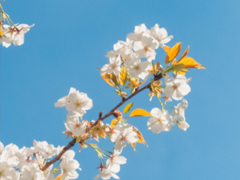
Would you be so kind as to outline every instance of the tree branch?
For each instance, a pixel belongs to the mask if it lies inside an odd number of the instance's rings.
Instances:
[[[114,111],[122,105],[127,101],[142,91],[151,87],[151,82],[149,83],[143,87],[137,90],[132,94],[128,97],[127,98],[123,98],[121,102],[117,105],[104,116],[102,118],[102,111],[100,112],[98,120],[93,124],[92,124],[90,128],[86,129],[86,133],[90,131],[90,129],[97,125],[100,120],[102,121],[108,117],[112,115],[113,115]],[[43,168],[40,170],[44,171],[51,165],[57,161],[60,160],[61,156],[68,150],[72,148],[75,144],[76,143],[76,139],[72,139],[72,141],[70,141],[68,145],[64,147],[62,151],[53,159],[45,164]],[[154,76],[154,81],[159,80],[162,78],[162,74],[161,73],[159,74]]]

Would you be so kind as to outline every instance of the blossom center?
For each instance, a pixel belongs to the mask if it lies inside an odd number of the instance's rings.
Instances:
[[[162,124],[162,120],[160,116],[158,119],[157,119],[160,124]]]
[[[77,100],[75,103],[76,108],[79,107],[81,107],[82,103]]]
[[[149,47],[145,46],[147,47],[144,47],[144,49],[146,52],[149,51]]]
[[[116,64],[111,64],[111,68],[114,69],[116,68]]]
[[[177,85],[173,85],[173,89],[175,90],[179,87]]]
[[[139,65],[135,65],[134,68],[134,69],[138,71],[139,69],[140,71],[140,69]]]
[[[126,141],[126,137],[123,136],[121,140],[124,141]]]
[[[80,127],[81,123],[79,122],[77,122],[76,125],[76,127]]]

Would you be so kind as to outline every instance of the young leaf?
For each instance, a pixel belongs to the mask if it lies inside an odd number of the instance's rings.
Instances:
[[[147,111],[143,109],[136,109],[132,111],[129,117],[140,116],[152,116],[151,113],[150,113]]]
[[[176,65],[184,65],[185,67],[186,68],[195,68],[200,69],[204,69],[206,68],[199,63],[197,62],[192,58],[190,57],[185,57],[176,62]],[[178,72],[179,71],[174,72],[176,73],[176,72],[180,74],[184,74],[188,71],[187,69],[184,69],[180,71]]]
[[[189,51],[189,45],[183,54],[180,59],[184,58],[188,53]]]
[[[135,131],[137,133],[138,137],[139,138],[137,142],[140,143],[147,145],[146,141],[144,140],[143,136],[139,130],[135,128],[132,130]],[[137,144],[135,143],[133,143],[131,144],[134,150],[135,152],[136,150],[135,145]]]
[[[127,80],[127,70],[125,66],[124,65],[121,69],[120,78],[120,82],[123,87],[127,82],[128,78]]]
[[[55,180],[61,180],[61,174],[59,174],[56,178]]]
[[[132,103],[134,102],[130,103],[127,105],[125,107],[123,111],[123,114],[127,113],[131,110],[131,106],[132,107],[134,103]]]
[[[110,75],[108,74],[101,74],[101,76],[109,85],[114,86],[114,85],[110,80]]]
[[[181,43],[178,43],[176,44],[171,48],[167,46],[163,47],[163,48],[167,54],[166,58],[165,59],[165,64],[167,64],[175,59],[178,55],[181,49]]]
[[[110,128],[113,129],[116,124],[117,126],[118,120],[117,119],[113,119],[111,122]]]
[[[4,36],[3,32],[2,31],[0,27],[0,36]]]

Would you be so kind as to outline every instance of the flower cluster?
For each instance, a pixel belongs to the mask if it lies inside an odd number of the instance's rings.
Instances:
[[[144,80],[148,77],[149,73],[148,71],[151,67],[151,63],[155,58],[156,54],[156,50],[159,46],[162,47],[173,38],[173,36],[169,36],[165,28],[160,28],[157,24],[149,30],[144,24],[135,27],[135,32],[127,35],[126,42],[120,41],[113,46],[114,50],[107,52],[107,56],[109,59],[109,64],[104,65],[101,69],[101,74],[109,74],[113,73],[114,75],[119,76],[121,72],[121,66],[124,66],[128,72],[130,78],[140,79]],[[141,58],[146,58],[148,61],[141,61]],[[118,83],[113,83],[116,85]]]
[[[4,146],[0,141],[0,179],[3,180],[54,180],[54,173],[58,173],[60,171],[57,167],[53,168],[53,164],[43,172],[42,169],[49,160],[61,151],[62,147],[58,147],[56,148],[52,145],[48,144],[46,141],[38,142],[34,140],[33,147],[28,148],[24,147],[20,149],[17,145],[11,144]],[[60,158],[62,159],[60,164],[61,168],[61,180],[76,179],[78,176],[76,169],[79,169],[79,163],[75,160],[73,158],[75,154],[73,151],[69,150]]]
[[[23,44],[24,43],[24,39],[25,33],[27,33],[30,29],[30,28],[34,26],[34,24],[30,26],[26,24],[14,24],[7,13],[5,13],[0,3],[0,44],[7,48],[13,43],[15,46],[19,46]],[[6,20],[8,24],[3,24]]]
[[[165,45],[174,37],[169,36],[165,28],[159,28],[158,24],[149,29],[143,24],[135,27],[134,32],[127,35],[126,42],[120,41],[113,46],[113,50],[108,52],[107,56],[110,62],[101,68],[101,77],[110,85],[116,88],[115,91],[121,98],[120,103],[103,116],[103,112],[100,111],[98,119],[89,121],[83,118],[87,110],[92,109],[93,103],[86,93],[80,92],[74,88],[70,88],[69,94],[61,98],[55,103],[55,107],[65,107],[68,112],[64,125],[66,129],[63,133],[72,138],[68,146],[56,148],[44,141],[40,142],[34,141],[34,146],[30,148],[25,147],[20,149],[15,145],[11,144],[5,147],[0,142],[0,179],[17,180],[54,180],[54,173],[60,173],[55,180],[65,180],[78,178],[77,170],[80,165],[74,158],[76,152],[69,150],[75,143],[79,143],[80,149],[89,147],[95,150],[100,161],[100,172],[94,179],[100,178],[107,180],[111,178],[119,179],[118,174],[120,170],[120,165],[125,164],[127,159],[119,154],[130,144],[136,152],[136,143],[141,143],[147,145],[142,134],[135,126],[128,124],[128,119],[134,117],[145,116],[150,117],[147,123],[148,129],[155,133],[159,133],[163,131],[170,131],[175,124],[181,129],[186,131],[190,125],[186,122],[185,111],[188,106],[187,100],[183,99],[191,90],[189,83],[191,79],[185,77],[186,72],[192,68],[202,69],[206,68],[190,57],[187,57],[189,46],[185,51],[181,57],[177,60],[179,54],[181,49],[181,43],[175,44],[172,48]],[[23,25],[2,25],[3,21],[0,21],[0,43],[7,47],[13,42],[14,45],[21,45],[24,41],[24,34],[33,26]],[[132,102],[126,105],[122,112],[117,109],[124,104],[124,103],[145,89],[149,89],[150,102],[154,96],[159,101],[159,107],[155,107],[149,112],[143,109],[137,109],[130,111],[134,103]],[[100,138],[108,138],[114,145],[112,150],[107,150],[96,145]],[[156,50],[160,47],[165,51],[166,57],[164,62],[156,61]],[[171,100],[182,101],[173,107],[166,104]],[[110,124],[104,124],[103,121],[110,116],[115,116]],[[1,9],[2,17],[10,20],[8,15]],[[53,163],[60,160],[60,167],[53,167]],[[131,113],[125,118],[125,113]],[[131,88],[130,92],[126,92],[128,88]],[[168,113],[170,108],[173,113]],[[96,143],[88,143],[92,140]]]

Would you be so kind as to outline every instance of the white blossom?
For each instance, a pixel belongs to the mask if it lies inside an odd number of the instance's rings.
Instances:
[[[136,41],[140,41],[142,37],[142,34],[145,33],[149,33],[149,31],[146,26],[145,24],[140,24],[142,25],[136,26],[135,27],[134,33],[131,33],[127,35],[127,43],[132,44]]]
[[[86,129],[87,123],[84,121],[80,123],[79,118],[80,117],[75,116],[74,118],[68,119],[65,123],[66,128],[71,131],[73,135],[78,137],[79,136],[84,134]]]
[[[155,24],[155,26],[151,28],[150,32],[153,37],[158,41],[160,47],[161,45],[161,47],[165,46],[165,43],[167,43],[173,38],[172,34],[171,36],[168,36],[168,34],[165,28],[159,28],[159,25],[157,24]]]
[[[158,47],[158,42],[150,35],[146,33],[145,32],[142,36],[140,41],[138,41],[134,42],[133,49],[134,47],[135,52],[139,57],[140,58],[144,58],[146,57],[150,62],[155,59],[156,53],[155,51]]]
[[[20,176],[19,172],[17,172],[14,168],[10,167],[8,163],[5,161],[1,162],[0,163],[0,180],[18,180]]]
[[[178,121],[177,122],[177,126],[181,129],[185,131],[189,128],[189,124],[185,121],[184,120],[180,120]]]
[[[105,73],[109,74],[113,73],[118,76],[120,74],[121,70],[121,65],[122,61],[121,60],[121,56],[116,56],[118,57],[110,57],[109,60],[109,64],[104,65],[102,69],[101,67],[101,74],[105,74]]]
[[[164,92],[167,97],[171,97],[176,100],[181,100],[183,97],[184,96],[188,94],[191,90],[190,86],[187,84],[187,80],[185,76],[183,75],[176,75],[176,77],[174,79],[172,78],[168,75],[167,74],[165,78],[166,86]]]
[[[125,141],[127,144],[131,144],[137,142],[138,138],[137,132],[133,131],[133,126],[129,125],[124,125],[121,130],[119,135],[116,137],[115,142],[115,151],[119,153],[121,152],[124,146]]]
[[[183,99],[184,100],[175,107],[174,108],[172,114],[172,115],[173,122],[176,122],[178,120],[185,120],[185,112],[184,112],[187,108],[188,107],[188,103],[187,100]]]
[[[122,57],[119,59],[124,60],[125,60],[125,61],[130,59],[133,52],[131,47],[132,46],[127,43],[123,41],[118,41],[118,43],[114,44],[114,50],[107,52],[107,57],[110,58],[115,58],[119,56]]]
[[[72,159],[63,159],[60,164],[61,170],[61,180],[77,179],[79,175],[78,174],[76,171],[77,168],[78,170],[80,165],[76,160]]]
[[[157,108],[153,108],[151,111],[151,113],[152,117],[148,119],[150,120],[147,122],[148,128],[149,129],[154,133],[160,133],[162,131],[167,131],[171,130],[172,126],[172,124],[170,120],[170,116],[168,112],[166,110],[162,112],[161,110]]]
[[[144,80],[146,79],[146,78],[149,74],[147,70],[151,67],[151,63],[147,61],[145,61],[141,62],[140,58],[139,58],[135,56],[133,56],[130,60],[125,63],[129,73],[129,76],[133,78],[140,78]]]
[[[53,145],[49,144],[45,141],[38,141],[34,140],[33,143],[34,144],[33,151],[35,153],[37,153],[42,156],[42,157],[48,159],[46,158],[50,158],[55,155],[56,155],[58,151]]]
[[[27,33],[30,29],[30,28],[34,26],[34,24],[30,26],[26,24],[21,24],[16,27],[16,32],[13,43],[16,47],[17,45],[19,46],[23,44],[24,42],[24,37],[25,33]]]
[[[80,91],[74,91],[76,92],[71,92],[68,97],[68,103],[66,105],[66,109],[69,111],[74,111],[78,112],[80,116],[82,116],[87,112],[85,111],[91,109],[93,105],[92,101],[93,100],[89,98],[86,93],[78,92]]]
[[[106,162],[106,164],[109,170],[110,169],[112,172],[117,173],[120,171],[120,165],[125,164],[127,160],[125,157],[121,156],[120,157],[118,152],[114,152],[111,156]]]
[[[61,98],[54,104],[56,108],[57,107],[62,107],[66,106],[69,102],[69,94],[77,92],[76,91],[76,89],[71,87],[68,95]]]
[[[184,111],[187,109],[188,105],[187,99],[186,101],[185,99],[175,107],[174,108],[173,112],[172,113],[172,119],[174,124],[176,122],[178,127],[183,130],[186,131],[189,126],[190,125],[186,122],[185,113]]]
[[[33,167],[32,166],[30,170],[27,169],[23,169],[22,175],[20,179],[21,180],[46,180],[44,176],[43,171],[42,172],[39,168]]]
[[[24,37],[25,33],[27,33],[30,29],[30,28],[34,26],[34,24],[30,26],[26,24],[21,24],[17,25],[17,24],[13,26],[5,25],[3,25],[3,31],[2,31],[4,35],[0,37],[0,44],[2,43],[4,47],[9,47],[11,44],[12,42],[15,46],[19,46],[23,44],[24,42]]]
[[[101,168],[103,169],[100,169],[100,174],[99,174],[93,178],[96,179],[102,178],[104,180],[108,180],[112,177],[116,179],[120,179],[118,176],[109,169],[105,168]]]

